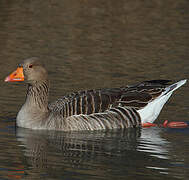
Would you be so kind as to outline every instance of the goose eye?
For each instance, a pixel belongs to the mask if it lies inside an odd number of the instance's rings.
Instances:
[[[31,64],[30,63],[29,68],[32,68],[34,66]]]

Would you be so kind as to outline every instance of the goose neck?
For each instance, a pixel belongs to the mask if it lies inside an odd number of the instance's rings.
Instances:
[[[26,99],[26,103],[29,103],[31,107],[32,106],[36,106],[34,107],[42,109],[47,109],[48,105],[49,88],[49,83],[48,81],[45,81],[41,82],[37,82],[30,84],[28,84],[27,94]]]

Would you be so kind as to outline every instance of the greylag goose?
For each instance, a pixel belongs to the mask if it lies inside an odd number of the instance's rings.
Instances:
[[[28,85],[25,104],[21,108],[16,118],[17,126],[26,128],[69,131],[88,130],[97,130],[136,127],[144,126],[153,123],[158,116],[162,108],[173,92],[174,91],[181,86],[186,83],[186,80],[182,80],[174,84],[168,85],[170,81],[168,80],[158,80],[146,81],[134,85],[118,88],[102,89],[81,91],[70,94],[59,99],[53,103],[48,104],[49,88],[49,83],[47,71],[41,64],[38,58],[31,58],[25,60],[18,68],[5,79],[6,82],[25,81]]]

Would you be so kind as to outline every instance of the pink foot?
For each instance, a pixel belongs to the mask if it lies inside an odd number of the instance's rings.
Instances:
[[[146,122],[148,123],[144,123],[143,122],[142,127],[148,128],[151,127],[153,127],[157,126],[157,124]]]
[[[178,121],[179,122],[169,122],[168,124],[168,120],[165,120],[163,124],[163,127],[176,128],[183,128],[188,127],[188,124],[187,123]]]

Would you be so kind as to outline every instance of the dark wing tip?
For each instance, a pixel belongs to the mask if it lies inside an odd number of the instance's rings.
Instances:
[[[145,81],[142,83],[153,84],[151,85],[156,84],[163,85],[167,85],[171,82],[173,81],[171,80],[164,80],[158,79],[160,80],[153,80]]]

